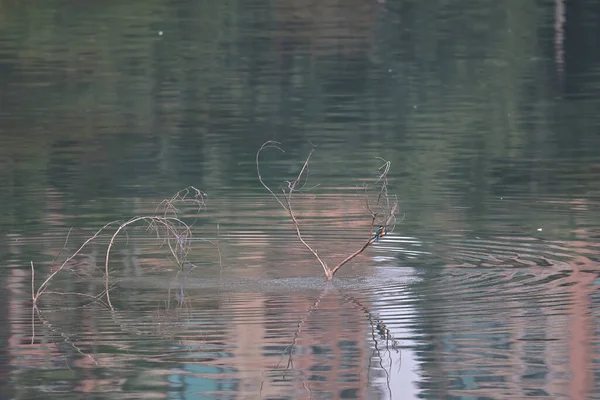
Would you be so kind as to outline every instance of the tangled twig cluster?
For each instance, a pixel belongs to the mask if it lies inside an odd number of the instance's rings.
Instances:
[[[187,262],[187,255],[191,246],[192,228],[178,216],[180,210],[176,207],[183,205],[192,206],[200,210],[206,206],[206,194],[192,186],[191,186],[176,193],[172,198],[163,200],[155,210],[155,215],[145,216],[135,216],[126,221],[113,221],[104,225],[90,237],[75,251],[69,256],[56,268],[55,264],[62,252],[67,250],[68,236],[63,248],[52,264],[53,272],[44,280],[42,284],[35,288],[35,270],[33,262],[31,262],[31,283],[33,307],[37,308],[40,297],[45,294],[68,294],[87,298],[94,302],[104,300],[109,307],[113,310],[110,294],[111,283],[109,266],[111,258],[111,251],[118,236],[131,226],[140,224],[145,225],[148,230],[154,233],[159,242],[167,245],[174,263],[180,267]],[[108,229],[114,226],[118,227],[111,236],[106,252],[104,266],[104,291],[98,294],[53,292],[48,290],[49,284],[58,274],[66,272],[74,273],[73,266],[75,259],[82,254],[89,245]]]

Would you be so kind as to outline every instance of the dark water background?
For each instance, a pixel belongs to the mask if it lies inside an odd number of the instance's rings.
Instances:
[[[15,399],[412,399],[600,399],[600,294],[600,51],[600,3],[593,1],[279,1],[175,1],[93,2],[0,0],[0,397]],[[30,261],[36,266],[36,287],[99,228],[109,221],[152,214],[159,202],[190,184],[208,193],[204,210],[183,209],[185,221],[193,223],[194,237],[188,259],[197,266],[178,275],[165,246],[141,225],[119,236],[111,257],[111,294],[115,311],[81,296],[48,293],[40,299],[40,311],[32,314]],[[310,164],[310,184],[320,184],[297,198],[296,206],[308,239],[332,265],[360,246],[369,230],[360,189],[363,181],[373,183],[382,157],[391,161],[389,190],[398,197],[403,222],[326,284],[319,264],[299,243],[285,214],[256,180],[255,153],[266,140],[280,140],[287,153],[264,152],[262,171],[271,185],[295,177],[313,143],[318,146]],[[96,294],[102,292],[104,263],[111,227],[54,279],[48,291]]]

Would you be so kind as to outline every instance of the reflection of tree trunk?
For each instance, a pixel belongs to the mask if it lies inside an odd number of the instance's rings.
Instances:
[[[554,37],[555,56],[555,60],[557,72],[562,81],[564,69],[564,42],[565,36],[564,32],[565,16],[565,7],[564,0],[555,0],[555,14]]]
[[[7,398],[12,398],[10,388],[8,384],[10,375],[9,364],[10,366],[10,351],[8,347],[11,334],[11,330],[9,308],[10,303],[9,298],[11,291],[7,288],[6,279],[3,274],[0,278],[0,343],[4,344],[0,348],[0,392]],[[4,250],[9,246],[5,246],[5,241],[9,240],[6,236],[2,235],[0,238],[0,253],[7,254]]]
[[[570,308],[570,338],[569,342],[570,354],[571,375],[570,398],[576,400],[584,400],[593,392],[594,384],[594,345],[592,339],[594,335],[591,317],[593,310],[590,298],[595,289],[594,282],[597,274],[580,271],[583,265],[587,269],[597,269],[597,265],[588,258],[581,256],[573,262],[573,273],[568,280],[575,283],[568,288],[572,295],[573,303]]]

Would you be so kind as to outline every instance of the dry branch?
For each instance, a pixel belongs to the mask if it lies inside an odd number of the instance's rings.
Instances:
[[[104,291],[99,294],[79,293],[71,292],[71,294],[98,301],[105,296],[107,305],[114,310],[110,297],[110,271],[109,267],[111,256],[111,251],[119,234],[123,232],[129,227],[135,224],[143,224],[151,231],[155,233],[160,242],[167,245],[175,263],[181,267],[187,260],[187,255],[191,245],[192,232],[191,227],[178,217],[180,211],[177,207],[181,205],[193,206],[200,210],[205,207],[206,194],[192,186],[178,192],[171,198],[161,202],[155,211],[156,215],[146,216],[137,216],[125,221],[113,221],[103,226],[84,242],[79,248],[63,261],[61,265],[52,272],[36,290],[35,285],[35,270],[33,262],[31,262],[31,283],[33,307],[37,308],[39,299],[44,294],[67,294],[48,290],[48,286],[57,274],[69,269],[72,261],[81,254],[88,245],[106,231],[109,227],[118,226],[111,236],[106,252],[104,274]],[[66,250],[67,240],[52,264],[53,266],[62,252]]]
[[[206,206],[206,194],[192,186],[177,192],[171,199],[163,200],[155,210],[154,215],[144,216],[136,216],[126,221],[114,221],[104,225],[98,230],[62,262],[58,261],[63,252],[69,252],[67,246],[70,235],[70,229],[62,249],[50,264],[51,272],[41,284],[36,289],[36,270],[33,262],[31,262],[32,332],[31,344],[35,343],[35,317],[54,331],[65,337],[64,341],[82,355],[88,357],[97,365],[96,361],[90,354],[86,353],[73,342],[58,327],[54,327],[44,318],[40,305],[40,298],[44,295],[76,296],[85,300],[86,305],[80,305],[70,308],[79,308],[97,304],[115,311],[111,301],[110,293],[112,288],[117,283],[111,283],[111,272],[110,268],[111,254],[116,242],[117,238],[129,228],[135,225],[142,225],[155,234],[161,245],[166,245],[169,250],[173,263],[179,266],[178,276],[186,264],[192,266],[191,270],[196,267],[187,258],[191,246],[192,232],[191,225],[180,219],[180,206],[193,207],[198,212]],[[103,290],[98,293],[93,292],[87,293],[72,291],[58,291],[49,289],[51,284],[58,274],[66,272],[75,274],[79,278],[83,278],[73,270],[78,264],[75,259],[82,256],[88,247],[113,227],[115,229],[110,236],[104,262]],[[222,266],[221,250],[217,241],[217,248],[219,256],[219,265]],[[118,313],[110,312],[114,319]],[[183,303],[183,293],[180,297]]]
[[[294,226],[298,239],[314,256],[321,264],[327,280],[331,280],[337,271],[343,266],[366,250],[369,246],[394,229],[396,224],[396,215],[398,211],[398,205],[397,200],[391,201],[388,192],[388,181],[387,177],[392,162],[379,158],[384,164],[378,169],[379,173],[375,184],[378,188],[375,203],[371,206],[369,198],[369,188],[368,184],[363,184],[365,203],[365,207],[371,217],[368,238],[360,248],[348,256],[334,267],[330,269],[327,264],[318,254],[317,250],[308,243],[303,236],[298,220],[292,207],[293,193],[299,191],[306,185],[306,181],[300,189],[297,188],[304,176],[308,176],[309,161],[316,147],[314,144],[297,176],[293,181],[283,181],[280,186],[281,194],[277,195],[264,181],[260,169],[260,154],[264,149],[273,148],[285,153],[281,147],[281,143],[274,141],[266,141],[256,153],[256,165],[258,178],[263,187],[271,194],[288,214]],[[379,226],[379,230],[374,234],[375,226]]]
[[[334,276],[323,259],[318,254],[305,240],[302,235],[299,224],[291,205],[292,197],[297,184],[301,179],[305,171],[307,171],[309,160],[314,150],[314,146],[307,157],[301,170],[296,178],[293,182],[287,181],[283,182],[280,186],[282,192],[283,202],[264,181],[261,175],[259,157],[261,152],[267,148],[274,148],[282,152],[286,152],[279,146],[281,143],[274,141],[268,141],[263,144],[256,154],[256,165],[258,177],[260,182],[288,213],[295,227],[297,236],[301,242],[315,257],[321,265],[328,280],[329,280]]]
[[[109,269],[110,253],[116,238],[122,230],[126,229],[130,225],[140,222],[147,224],[149,230],[156,231],[158,237],[166,242],[173,257],[177,265],[181,266],[187,254],[192,234],[190,227],[187,224],[176,217],[152,216],[146,217],[135,217],[125,222],[120,224],[116,231],[112,236],[106,252],[105,265],[105,291],[107,302],[111,309],[113,308],[110,298],[109,283],[110,274]],[[160,230],[166,231],[161,237]]]

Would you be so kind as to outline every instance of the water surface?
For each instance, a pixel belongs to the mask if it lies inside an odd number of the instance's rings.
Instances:
[[[51,1],[39,5],[0,0],[0,319],[0,397],[19,399],[129,398],[208,399],[579,399],[598,398],[600,211],[600,116],[599,6],[592,2],[519,2],[465,1],[452,5],[406,1],[287,2],[239,1],[187,3],[160,0],[96,5]],[[293,180],[315,144],[308,181],[293,203],[307,239],[331,266],[359,248],[370,234],[362,184],[376,185],[382,158],[390,161],[389,194],[400,203],[397,227],[326,282],[319,264],[297,239],[289,217],[257,181],[255,153],[266,140],[279,140],[286,153],[271,149],[262,154],[261,172],[275,191],[283,180]],[[105,287],[105,256],[114,226],[89,243],[50,284],[36,311],[31,308],[31,261],[35,268],[35,289],[106,222],[155,214],[159,203],[190,184],[207,193],[205,208],[181,207],[181,218],[192,227],[193,236],[182,266],[174,262],[167,245],[143,224],[132,226],[116,238],[109,263],[110,306],[102,293]]]

